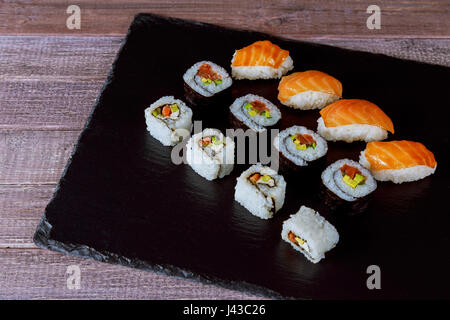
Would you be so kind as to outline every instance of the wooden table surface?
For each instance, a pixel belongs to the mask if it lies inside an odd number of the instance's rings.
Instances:
[[[367,2],[354,0],[348,1],[220,1],[111,1],[76,1],[81,9],[81,30],[69,30],[66,26],[68,2],[62,0],[0,1],[0,299],[78,298],[101,299],[181,299],[185,298],[232,299],[257,298],[250,295],[190,281],[73,257],[39,249],[32,242],[33,234],[97,96],[133,15],[139,12],[150,12],[235,27],[262,31],[285,37],[301,39],[359,50],[382,53],[403,58],[450,66],[450,1],[378,1],[382,14],[381,30],[366,29]],[[67,268],[71,264],[81,268],[81,289],[67,289]]]

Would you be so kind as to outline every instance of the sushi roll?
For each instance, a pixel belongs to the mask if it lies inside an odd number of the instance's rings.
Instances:
[[[394,127],[390,118],[376,105],[366,100],[354,99],[342,99],[331,104],[320,111],[321,116],[318,120],[318,133],[327,140],[332,141],[343,141],[347,142],[360,141],[364,141],[368,142],[387,139],[388,131],[394,134]]]
[[[300,172],[301,169],[311,164],[320,168],[320,164],[324,164],[325,159],[324,155],[326,154],[328,149],[327,142],[319,135],[313,131],[301,126],[293,126],[284,130],[280,131],[274,140],[274,146],[279,151],[281,171],[286,172]]]
[[[184,82],[185,96],[188,102],[195,106],[203,106],[217,102],[221,99],[226,99],[229,95],[231,98],[231,93],[229,89],[232,84],[232,79],[224,68],[210,61],[201,61],[196,63],[186,71],[183,77]]]
[[[193,170],[203,177],[208,180],[213,180],[217,178],[222,178],[231,173],[234,167],[234,153],[235,145],[232,139],[225,137],[218,129],[206,129],[201,132],[194,135],[187,141],[186,160]]]
[[[336,246],[339,240],[339,234],[334,226],[318,213],[312,209],[305,206],[302,206],[296,214],[291,215],[289,219],[283,222],[281,236],[283,240],[287,242],[296,250],[300,252],[311,262],[316,263],[325,258],[325,254]]]
[[[152,136],[166,146],[173,146],[177,144],[190,134],[192,126],[192,111],[183,101],[176,99],[172,96],[164,96],[152,104],[144,111],[147,129]]]
[[[293,61],[289,54],[289,51],[283,49],[267,40],[263,41],[258,41],[246,47],[235,51],[231,62],[232,74],[233,78],[238,79],[248,79],[252,80],[259,79],[278,79],[289,71],[293,69]]]
[[[403,140],[401,141],[377,142],[372,142],[368,143],[365,150],[361,152],[360,159],[360,163],[365,167],[370,170],[375,178],[380,181],[391,181],[398,184],[400,183],[420,180],[434,173],[437,167],[437,163],[432,152],[427,149],[422,143]]]
[[[285,199],[286,185],[284,178],[271,168],[259,164],[255,164],[243,172],[237,180],[237,183],[235,187],[235,200],[239,203],[254,215],[260,218],[265,219],[272,218],[275,213],[282,208]]]
[[[321,109],[327,105],[336,101],[342,97],[342,85],[338,80],[327,74],[319,71],[311,70],[309,71],[301,72],[297,72],[284,77],[281,80],[278,87],[279,92],[278,97],[279,101],[284,105],[297,109],[305,110],[316,109]]]
[[[245,129],[250,128],[257,132],[262,132],[267,128],[274,127],[281,118],[281,113],[275,105],[263,97],[251,94],[248,94],[235,100],[233,104],[230,107],[230,115],[232,124],[236,127]]]
[[[348,159],[343,159],[337,161],[326,168],[323,172],[321,176],[322,183],[324,188],[325,202],[330,208],[337,210],[345,211],[349,214],[355,214],[364,211],[367,207],[369,198],[368,197],[377,187],[376,181],[368,170],[356,162]]]

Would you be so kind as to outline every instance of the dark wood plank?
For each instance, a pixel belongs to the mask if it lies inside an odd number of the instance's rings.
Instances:
[[[79,134],[79,131],[14,131],[0,130],[0,185],[56,184],[59,179],[66,162],[72,152],[73,146]]]
[[[150,12],[158,14],[218,24],[238,28],[267,32],[286,37],[296,38],[358,36],[371,37],[450,37],[450,30],[448,23],[450,16],[450,2],[445,0],[438,1],[428,0],[419,1],[409,0],[404,1],[380,0],[375,3],[382,9],[381,30],[368,30],[366,24],[367,15],[366,10],[370,3],[358,0],[339,2],[330,0],[324,1],[305,0],[301,1],[278,1],[262,0],[258,1],[220,0],[197,1],[191,0],[150,1],[134,0],[80,0],[75,3],[80,6],[82,15],[81,30],[69,30],[66,26],[66,9],[70,3],[63,0],[49,0],[44,2],[36,0],[26,1],[13,0],[3,2],[0,8],[0,32],[9,34],[40,33],[97,34],[124,35],[134,15],[139,12]]]
[[[55,185],[37,186],[6,186],[4,185],[0,187],[0,231],[0,248],[36,248],[32,240],[36,228],[47,204],[52,196]]]
[[[259,297],[204,284],[114,265],[79,258],[39,249],[0,249],[0,299],[254,299]],[[80,267],[81,273],[81,288],[77,290],[68,290],[66,268],[71,265],[76,265]]]

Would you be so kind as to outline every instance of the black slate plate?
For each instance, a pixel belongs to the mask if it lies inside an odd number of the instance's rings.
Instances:
[[[203,24],[140,13],[134,20],[105,85],[34,237],[37,246],[84,257],[208,282],[239,290],[244,290],[271,297],[324,298],[448,298],[450,278],[449,231],[450,219],[447,199],[449,191],[448,151],[449,143],[448,134],[450,69],[391,58],[385,56],[351,51],[277,38],[259,33],[231,30]],[[295,70],[319,69],[343,81],[345,98],[364,98],[380,105],[394,121],[396,133],[393,138],[422,141],[434,153],[439,164],[435,175],[418,182],[402,184],[380,183],[369,210],[363,214],[349,218],[337,216],[326,208],[318,194],[319,178],[305,180],[288,180],[286,204],[273,220],[265,221],[253,216],[233,200],[235,179],[246,166],[237,166],[232,175],[210,183],[194,173],[188,165],[172,165],[170,158],[171,148],[164,147],[146,132],[143,111],[152,102],[164,94],[183,98],[182,73],[197,60],[208,59],[228,68],[234,50],[261,39],[269,39],[290,51],[295,63]],[[311,206],[335,223],[341,236],[339,243],[320,264],[312,264],[280,239],[281,223],[301,205]],[[249,92],[260,94],[276,103],[277,81],[235,81],[232,92],[234,98]],[[298,112],[282,107],[282,129],[296,123],[315,129],[318,112]],[[343,157],[356,159],[364,144],[329,143],[328,164]],[[368,290],[366,286],[368,265],[378,265],[381,269],[381,290]],[[219,125],[222,130],[228,125],[225,121]]]

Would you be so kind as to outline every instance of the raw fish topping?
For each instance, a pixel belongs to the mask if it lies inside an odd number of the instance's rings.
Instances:
[[[233,67],[246,66],[266,66],[271,67],[276,69],[280,67],[280,66],[289,55],[289,51],[283,49],[267,40],[263,41],[258,41],[248,46],[236,51],[232,64]]]
[[[283,77],[280,82],[278,88],[279,92],[278,99],[283,102],[287,101],[291,97],[297,94],[308,91],[315,91],[335,95],[342,97],[342,84],[338,80],[327,74],[319,71],[311,70],[309,71],[292,73],[292,74]]]
[[[355,124],[365,124],[377,126],[394,134],[394,127],[390,118],[376,105],[368,101],[359,99],[341,99],[329,105],[320,111],[323,120],[326,127],[334,127]]]
[[[377,141],[368,143],[364,153],[365,157],[370,164],[372,170],[399,169],[407,168],[420,165],[424,165],[434,169],[437,163],[432,152],[427,149],[422,143],[403,140],[401,141],[397,141],[381,142]]]

